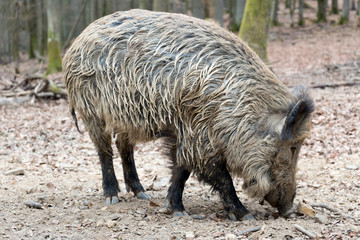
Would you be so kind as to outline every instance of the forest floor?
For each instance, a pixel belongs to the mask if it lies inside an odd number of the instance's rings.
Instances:
[[[0,239],[283,239],[305,239],[309,236],[295,229],[297,224],[323,239],[360,239],[360,47],[360,30],[354,25],[340,26],[307,22],[307,26],[291,28],[287,24],[272,28],[268,48],[271,67],[281,80],[290,86],[301,84],[309,86],[316,105],[311,134],[303,146],[298,166],[297,181],[298,188],[295,202],[305,204],[307,214],[288,219],[277,216],[275,209],[266,204],[260,205],[258,200],[247,197],[241,190],[242,180],[235,178],[234,182],[240,199],[249,210],[256,214],[258,220],[238,222],[228,219],[217,194],[210,191],[210,187],[199,183],[195,176],[191,176],[186,185],[183,198],[189,217],[173,217],[163,211],[170,173],[166,157],[161,154],[161,140],[137,145],[135,155],[138,172],[143,185],[151,197],[151,201],[138,199],[126,192],[122,174],[121,159],[116,151],[114,163],[121,190],[119,195],[121,202],[114,205],[106,205],[102,194],[100,165],[96,153],[87,133],[79,134],[68,111],[67,100],[39,100],[18,104],[7,104],[0,107]],[[13,65],[0,66],[1,89],[14,78]],[[44,67],[28,60],[20,62],[20,72],[25,75],[38,71],[42,72]],[[31,208],[25,205],[26,201],[39,202],[41,208]],[[310,207],[314,203],[325,204],[339,211],[319,207]],[[24,171],[24,175],[13,175],[8,172],[17,169]],[[319,88],[323,84],[355,85]],[[243,233],[242,231],[259,226],[260,231]],[[62,76],[57,74],[52,77],[58,79]],[[85,129],[80,121],[80,129]]]

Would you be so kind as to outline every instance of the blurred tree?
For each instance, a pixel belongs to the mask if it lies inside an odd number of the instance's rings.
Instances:
[[[290,8],[291,6],[291,0],[285,0],[285,8]]]
[[[13,10],[14,6],[13,1],[7,0],[2,0],[4,1],[0,1],[0,33],[1,31],[0,38],[0,63],[7,63],[11,61],[12,60],[13,34],[13,16],[14,12]]]
[[[50,73],[58,72],[62,70],[62,66],[60,50],[61,28],[61,0],[47,0],[47,6],[46,4],[47,9],[48,29],[47,49],[48,55],[47,53],[48,59],[47,74],[52,74]]]
[[[39,4],[38,9],[37,14],[38,12],[38,24],[39,28],[38,29],[38,33],[40,36],[38,41],[40,53],[41,56],[45,56],[45,55],[47,48],[47,13],[45,4],[45,0],[39,0],[37,1]]]
[[[154,11],[167,12],[168,10],[168,0],[154,0],[153,5],[153,9]]]
[[[35,51],[37,51],[37,19],[38,13],[37,15],[36,1],[34,0],[28,0],[27,3],[27,10],[28,20],[29,40],[29,58],[35,58]]]
[[[326,16],[327,0],[317,0],[318,4],[317,18],[317,22],[326,22],[327,20]]]
[[[15,6],[14,9],[14,16],[15,22],[14,20],[13,37],[13,53],[12,51],[14,62],[15,60],[15,73],[17,73],[17,75],[20,71],[19,70],[19,34],[20,16],[20,6],[23,4],[19,1],[14,1]]]
[[[245,6],[246,4],[246,0],[236,0],[235,9],[235,22],[237,29],[239,29],[244,15]]]
[[[289,7],[290,12],[290,16],[291,22],[290,26],[293,27],[294,27],[294,13],[296,4],[296,0],[291,0],[290,3],[290,9]]]
[[[351,0],[351,10],[355,11],[356,9],[356,7],[355,0]]]
[[[119,6],[118,6],[120,11],[124,11],[129,10],[132,8],[132,1],[130,0],[121,0]]]
[[[345,24],[349,22],[350,6],[350,0],[343,0],[343,6],[341,16],[339,22],[341,24]]]
[[[78,15],[69,33],[68,34],[66,39],[63,45],[62,49],[63,49],[67,48],[70,42],[71,38],[72,38],[76,28],[80,21],[81,17],[83,14],[85,10],[87,4],[89,0],[83,0],[82,3],[81,7],[78,13]]]
[[[272,24],[275,26],[279,26],[280,24],[278,20],[278,16],[279,4],[279,0],[274,0],[274,7],[272,19]]]
[[[109,14],[113,12],[114,3],[116,3],[116,1],[110,0],[104,0],[102,1],[103,3],[103,12],[102,16],[108,15]]]
[[[360,17],[360,0],[358,0],[358,2],[357,7],[358,5],[357,11],[357,15],[359,15]]]
[[[172,0],[172,11],[175,13],[185,13],[185,2],[182,0]]]
[[[208,5],[209,11],[209,17],[213,18],[220,26],[223,26],[223,22],[224,6],[224,1],[222,0],[210,0],[209,2],[208,0],[209,7]]]
[[[304,26],[305,22],[304,23],[303,10],[303,0],[299,0],[299,16],[298,25],[300,26]]]
[[[337,14],[339,13],[338,4],[338,0],[332,0],[331,9],[330,13],[333,14]]]
[[[139,8],[144,9],[150,9],[149,6],[149,1],[147,0],[140,0],[139,4]]]
[[[188,0],[189,2],[190,7],[192,14],[192,16],[202,19],[206,18],[205,17],[205,5],[204,0]]]
[[[246,4],[243,21],[240,28],[239,37],[249,44],[249,45],[259,56],[262,60],[267,61],[267,41],[270,23],[273,4],[273,0],[248,0]]]

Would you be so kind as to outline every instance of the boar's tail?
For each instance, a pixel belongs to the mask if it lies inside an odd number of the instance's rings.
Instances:
[[[71,114],[75,123],[76,127],[78,131],[78,132],[82,134],[82,133],[79,128],[77,119],[75,111],[76,110],[72,107],[70,107]]]

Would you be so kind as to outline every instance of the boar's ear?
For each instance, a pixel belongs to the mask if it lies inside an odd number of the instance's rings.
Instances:
[[[301,134],[302,131],[306,131],[307,127],[306,126],[310,116],[314,109],[313,101],[308,94],[306,88],[301,88],[299,89],[295,89],[294,93],[297,97],[297,101],[295,105],[290,105],[289,112],[286,118],[281,134],[281,139],[285,141],[289,140],[295,137],[295,135]]]

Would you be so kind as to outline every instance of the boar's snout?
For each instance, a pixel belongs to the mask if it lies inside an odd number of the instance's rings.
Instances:
[[[284,194],[280,191],[276,189],[271,191],[263,198],[271,205],[271,206],[277,208],[281,216],[285,217],[289,217],[290,215],[296,211],[296,205],[293,201],[295,196],[295,192],[289,196],[289,194]]]

